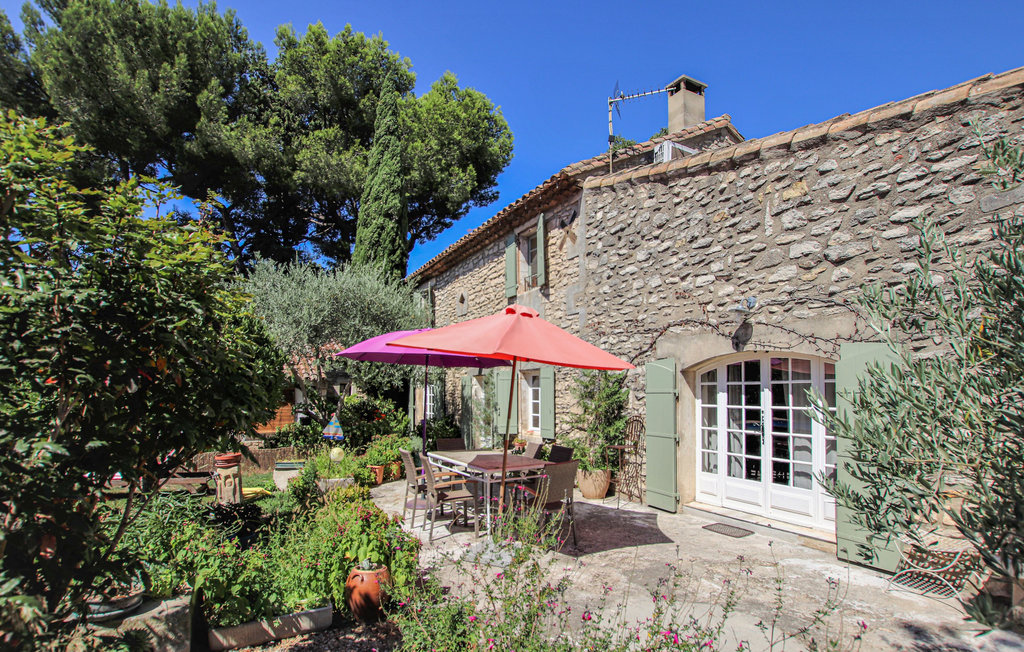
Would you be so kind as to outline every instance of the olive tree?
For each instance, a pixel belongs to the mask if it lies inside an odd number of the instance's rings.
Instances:
[[[946,517],[978,553],[985,567],[1014,587],[1015,601],[1019,603],[1024,572],[1024,221],[1018,215],[999,216],[992,248],[973,260],[948,242],[936,224],[923,223],[917,261],[919,268],[902,284],[886,288],[877,285],[865,288],[859,300],[872,325],[898,359],[897,364],[870,366],[849,398],[852,410],[829,419],[837,435],[848,439],[850,459],[845,464],[856,484],[828,484],[828,490],[879,543],[895,537],[920,538],[924,524]],[[1020,149],[1002,138],[987,145],[981,133],[977,134],[990,163],[983,171],[995,177],[994,185],[1005,191],[1018,185],[1024,175]],[[984,595],[966,607],[975,619],[993,626],[1022,625],[1020,616],[1008,616],[1006,608]],[[936,351],[914,353],[910,344],[925,337]]]
[[[375,394],[397,387],[409,376],[410,367],[357,361],[336,357],[335,353],[361,341],[391,331],[419,328],[427,325],[426,305],[410,286],[377,267],[348,265],[328,270],[313,264],[299,262],[281,264],[259,259],[242,285],[251,296],[253,309],[265,322],[274,340],[286,358],[286,365],[292,381],[306,397],[305,411],[320,425],[326,425],[336,410],[338,401],[320,393],[332,377],[343,374],[364,390]]]

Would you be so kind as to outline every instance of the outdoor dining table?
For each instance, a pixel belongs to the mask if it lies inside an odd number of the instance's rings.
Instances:
[[[503,454],[499,451],[489,450],[462,450],[460,451],[438,451],[428,452],[427,456],[436,467],[453,472],[484,485],[486,509],[486,528],[489,533],[491,525],[491,499],[493,484],[500,484]],[[527,480],[543,476],[541,472],[550,462],[522,455],[508,454],[506,460],[506,474],[515,473],[518,480]],[[539,473],[530,474],[531,470]]]

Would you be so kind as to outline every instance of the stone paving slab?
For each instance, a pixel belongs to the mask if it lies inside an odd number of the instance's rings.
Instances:
[[[577,491],[576,514],[579,548],[549,553],[553,568],[573,569],[573,598],[582,608],[599,602],[604,586],[613,586],[619,596],[629,595],[625,611],[627,623],[647,616],[652,608],[647,589],[667,574],[666,563],[679,567],[692,579],[687,586],[695,613],[705,612],[726,581],[742,587],[742,597],[727,626],[735,642],[748,640],[756,650],[767,647],[756,623],[771,616],[776,598],[783,601],[782,629],[791,632],[810,622],[815,611],[823,606],[837,583],[843,598],[839,611],[829,620],[829,630],[851,634],[866,625],[862,650],[1003,650],[1024,652],[1024,639],[1006,632],[981,636],[956,605],[903,590],[886,591],[888,575],[837,560],[835,554],[760,533],[738,539],[701,529],[715,521],[692,514],[668,514],[629,502],[616,509],[614,498],[603,502],[582,500]],[[430,544],[417,516],[416,534],[424,542],[420,564],[442,566],[447,559],[482,541],[471,530],[458,526],[450,533],[440,518],[434,528],[434,542]],[[385,512],[401,514],[405,487],[401,481],[375,487],[372,498]],[[793,642],[784,649],[801,649],[801,643]]]

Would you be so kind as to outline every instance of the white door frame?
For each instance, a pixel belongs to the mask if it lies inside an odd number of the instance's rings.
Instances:
[[[774,483],[772,453],[775,422],[772,407],[771,359],[776,358],[810,361],[810,387],[824,391],[828,369],[830,387],[834,390],[834,362],[825,358],[781,352],[768,353],[745,353],[718,359],[696,369],[696,495],[698,501],[759,515],[798,525],[827,530],[834,529],[835,509],[834,502],[817,480],[818,475],[834,468],[834,439],[828,438],[824,425],[814,418],[810,427],[812,480],[810,489],[795,487],[796,473],[800,460],[795,460],[794,441],[806,438],[788,433],[788,466],[782,469],[789,484]],[[752,428],[745,418],[757,416],[751,402],[740,412],[729,399],[727,373],[730,364],[759,360],[758,396],[761,423]],[[752,439],[757,433],[760,437],[760,478],[753,480],[728,476],[729,409],[735,418],[740,417],[741,429],[748,430],[739,443],[744,454],[749,450],[745,444],[757,445]],[[785,403],[788,414],[785,422],[792,431],[793,413],[799,409],[788,399],[793,380],[775,381],[776,387],[785,387],[788,393]],[[704,454],[713,452],[718,468],[713,474],[703,471]],[[702,382],[702,376],[712,370],[719,370],[714,385]],[[743,377],[740,394],[746,397],[751,379]],[[714,395],[715,405],[705,404],[704,397]],[[714,448],[704,449],[704,443],[714,443]],[[780,457],[777,461],[783,466],[787,461]],[[714,425],[704,426],[705,418]]]

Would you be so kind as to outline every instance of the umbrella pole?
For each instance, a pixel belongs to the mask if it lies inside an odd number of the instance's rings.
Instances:
[[[513,356],[508,404],[508,409],[506,415],[506,422],[503,434],[503,450],[498,515],[502,514],[505,494],[508,443],[508,437],[513,400],[515,394],[516,372],[516,368],[517,358]]]
[[[427,362],[425,366],[424,381],[423,404],[422,408],[423,412],[422,427],[422,444],[421,453],[424,459],[426,455],[427,441],[427,436],[426,432],[427,428],[426,417],[427,390],[429,366],[429,355],[427,355],[426,360]]]

